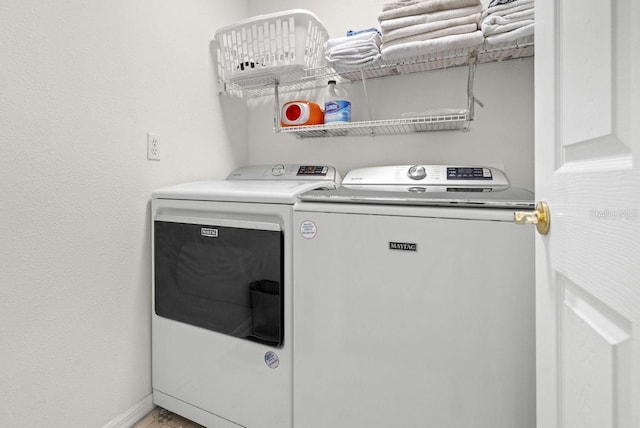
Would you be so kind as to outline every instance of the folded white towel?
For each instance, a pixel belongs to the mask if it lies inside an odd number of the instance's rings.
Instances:
[[[373,58],[381,53],[379,49],[374,51],[373,50],[357,54],[344,54],[338,55],[326,56],[327,60],[332,62],[335,61],[347,60],[352,61],[359,61],[362,59]]]
[[[328,63],[333,66],[337,69],[357,69],[361,68],[365,66],[371,66],[378,63],[381,59],[381,55],[379,52],[375,55],[371,56],[362,58],[352,59],[335,59],[331,60],[327,59]]]
[[[355,45],[345,46],[339,45],[330,50],[326,52],[327,55],[332,56],[338,56],[343,55],[352,56],[361,54],[365,56],[368,52],[375,51],[379,52],[379,45],[369,44],[371,45]]]
[[[447,36],[424,41],[415,41],[382,48],[381,50],[383,60],[393,60],[413,58],[450,50],[477,47],[483,44],[484,38],[481,31],[479,30],[471,33]]]
[[[482,5],[476,5],[474,6],[440,11],[391,19],[385,20],[380,22],[381,30],[385,32],[404,27],[408,27],[414,25],[424,24],[443,20],[447,20],[466,16],[482,12]]]
[[[477,24],[467,24],[454,27],[451,27],[426,33],[417,34],[406,37],[400,38],[385,42],[382,44],[381,49],[382,49],[410,42],[430,40],[447,36],[471,33],[477,31]]]
[[[356,35],[330,39],[326,42],[325,46],[326,50],[330,50],[338,46],[344,47],[349,46],[359,46],[372,44],[380,46],[381,42],[381,38],[377,32],[367,32],[365,33],[361,33]]]
[[[487,16],[494,15],[504,15],[515,12],[534,8],[534,0],[519,0],[514,2],[493,7],[491,7],[483,11],[481,18],[483,21]]]
[[[527,25],[510,31],[492,35],[486,37],[486,44],[493,45],[503,43],[516,41],[516,40],[533,35],[535,31],[535,25],[532,23]]]
[[[493,7],[504,4],[510,3],[518,0],[492,0],[489,4],[488,8],[489,7]]]
[[[336,38],[328,40],[325,45],[325,55],[328,64],[333,66],[338,71],[351,71],[358,70],[366,66],[371,66],[378,63],[381,58],[380,50],[381,38],[377,32],[365,32],[351,36]]]
[[[482,13],[480,27],[486,38],[487,43],[491,45],[510,42],[533,35],[535,29],[534,22],[534,0],[518,0],[513,2],[499,5],[489,8]]]
[[[485,16],[484,21],[493,21],[493,23],[503,23],[514,22],[524,20],[531,20],[535,19],[535,12],[533,7],[513,12],[511,11],[504,11],[509,13],[499,14],[492,14]]]
[[[416,4],[425,0],[399,0],[399,1],[383,4],[383,11],[386,11],[395,9],[407,6]]]
[[[511,31],[534,24],[535,21],[531,19],[527,20],[524,20],[512,22],[498,24],[494,24],[486,20],[482,22],[481,29],[486,38],[491,35],[505,33]]]
[[[381,22],[385,20],[408,16],[416,15],[445,10],[474,6],[481,4],[481,0],[424,0],[417,3],[381,12],[378,16],[378,20]]]
[[[351,52],[356,53],[365,50],[374,49],[378,49],[380,44],[376,43],[369,43],[367,44],[347,44],[339,45],[325,51],[325,53],[330,55],[339,53],[344,52]]]
[[[434,32],[463,25],[473,24],[477,26],[480,15],[480,12],[475,14],[463,17],[421,24],[414,25],[400,28],[384,32],[382,39],[383,44],[394,40],[417,35]],[[478,28],[474,28],[470,31],[474,31]],[[451,33],[455,35],[460,33]]]
[[[378,51],[376,52],[371,52],[366,55],[354,56],[340,56],[338,57],[334,56],[330,57],[326,57],[327,62],[331,64],[340,63],[358,63],[358,64],[367,62],[371,61],[375,59],[382,54]]]

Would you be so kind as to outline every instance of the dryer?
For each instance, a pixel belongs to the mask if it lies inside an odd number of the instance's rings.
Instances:
[[[442,165],[406,165],[358,169],[347,173],[339,190],[313,190],[302,194],[294,210],[294,224],[297,230],[294,240],[294,426],[308,428],[380,428],[397,427],[486,428],[535,428],[535,370],[533,230],[513,224],[513,210],[533,208],[533,193],[511,186],[503,171],[489,167]]]
[[[225,428],[249,427],[254,428],[292,427],[292,409],[292,207],[300,193],[317,188],[334,188],[340,180],[335,168],[324,165],[268,165],[243,167],[230,174],[225,180],[188,183],[155,190],[152,199],[152,382],[154,403],[206,426]]]

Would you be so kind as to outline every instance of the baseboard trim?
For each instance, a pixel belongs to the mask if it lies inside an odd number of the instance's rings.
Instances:
[[[142,400],[114,419],[103,426],[102,428],[130,428],[137,422],[143,418],[156,407],[155,406],[151,393]]]

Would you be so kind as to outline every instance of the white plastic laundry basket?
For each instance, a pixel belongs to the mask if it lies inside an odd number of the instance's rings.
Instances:
[[[318,67],[324,64],[324,44],[328,39],[328,32],[314,14],[306,10],[297,9],[253,17],[223,28],[216,31],[214,41],[217,51],[218,74],[221,81],[232,82],[244,79]]]

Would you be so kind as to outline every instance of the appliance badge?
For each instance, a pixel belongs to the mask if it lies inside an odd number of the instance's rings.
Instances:
[[[218,229],[212,228],[201,228],[201,236],[206,237],[218,237]]]
[[[278,355],[274,352],[273,351],[269,351],[265,353],[264,359],[265,363],[268,367],[272,369],[276,369],[279,365],[279,359]]]
[[[415,243],[390,242],[389,242],[389,249],[391,250],[412,251],[417,251],[417,244]]]

